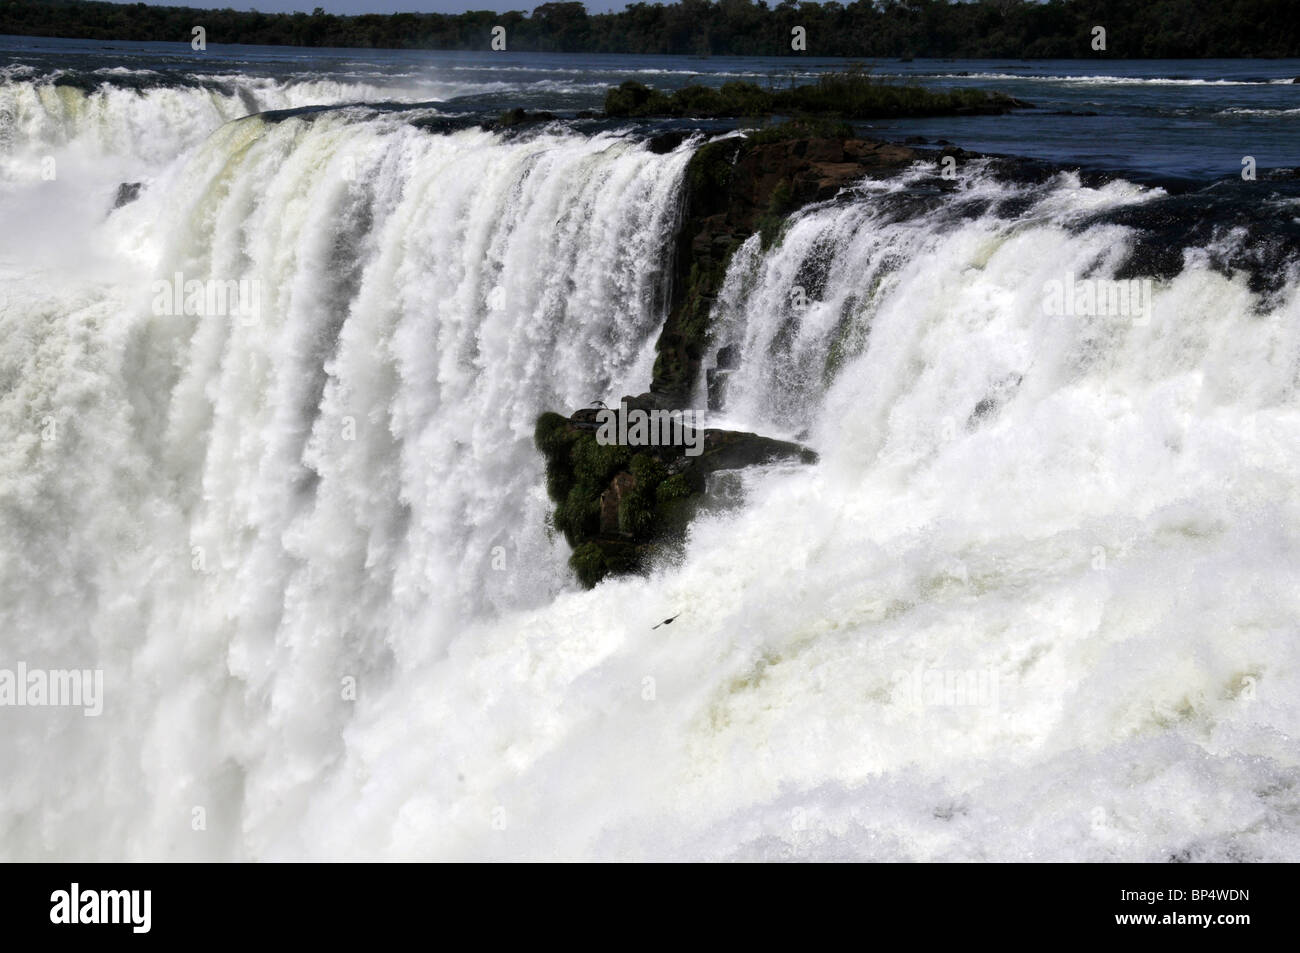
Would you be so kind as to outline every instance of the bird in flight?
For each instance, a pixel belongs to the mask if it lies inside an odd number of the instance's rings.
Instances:
[[[679,612],[678,614],[665,620],[662,622],[652,626],[652,630],[659,628],[661,626],[670,624],[683,613]]]

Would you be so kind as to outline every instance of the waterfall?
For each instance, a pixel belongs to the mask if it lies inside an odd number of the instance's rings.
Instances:
[[[548,530],[543,464],[531,441],[535,416],[646,390],[667,300],[669,258],[692,141],[663,156],[619,131],[429,132],[408,112],[339,107],[291,116],[253,115],[212,89],[91,94],[17,79],[2,87],[8,163],[30,163],[49,150],[72,175],[12,177],[0,191],[8,232],[0,249],[0,664],[103,670],[104,711],[4,709],[0,854],[10,858],[307,858],[1284,859],[1300,849],[1296,558],[1300,549],[1300,307],[1294,265],[1270,291],[1216,265],[1240,235],[1189,248],[1176,276],[1150,274],[1150,313],[1053,315],[1043,305],[1051,281],[1124,279],[1136,232],[1111,215],[1162,200],[1161,190],[1065,173],[1028,183],[976,166],[957,191],[926,195],[916,170],[799,212],[767,248],[756,235],[734,255],[713,313],[713,349],[735,346],[718,423],[806,441],[821,463],[744,471],[744,506],[697,519],[680,560],[584,592],[571,580],[564,541]],[[220,315],[166,307],[188,285],[249,288],[258,307]],[[113,188],[139,170],[138,199],[113,209]]]

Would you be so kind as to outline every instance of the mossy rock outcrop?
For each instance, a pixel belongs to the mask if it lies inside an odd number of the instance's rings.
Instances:
[[[653,446],[604,445],[598,437],[600,411],[586,408],[569,417],[549,412],[541,415],[535,425],[535,443],[546,459],[547,491],[555,506],[552,522],[573,549],[569,563],[584,586],[591,587],[607,575],[644,571],[653,555],[679,550],[691,520],[703,502],[708,473],[779,461],[816,462],[816,453],[797,444],[743,432],[714,429],[692,430],[685,443]],[[625,399],[625,405],[649,404],[648,396]],[[688,447],[698,447],[698,454],[688,455]]]

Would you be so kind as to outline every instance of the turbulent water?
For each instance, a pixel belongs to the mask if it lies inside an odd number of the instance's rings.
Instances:
[[[18,72],[0,87],[4,180],[0,187],[0,665],[103,670],[103,714],[39,707],[0,710],[0,854],[8,858],[519,858],[1279,860],[1300,858],[1300,273],[1288,258],[1263,273],[1215,266],[1258,238],[1230,228],[1188,251],[1177,275],[1155,275],[1148,316],[1045,314],[1042,288],[1065,275],[1119,277],[1137,237],[1114,216],[1167,198],[1160,189],[1063,173],[1028,183],[974,164],[955,193],[927,194],[921,168],[800,213],[768,249],[755,236],[734,258],[714,311],[717,339],[740,353],[717,423],[806,441],[821,463],[746,471],[742,505],[696,521],[681,559],[583,592],[570,576],[565,542],[547,532],[543,465],[531,442],[535,416],[644,390],[650,379],[685,168],[698,139],[660,156],[629,131],[541,127],[524,134],[431,130],[438,106],[367,108],[359,88],[250,81],[234,92],[199,82],[145,88],[59,86]],[[176,276],[256,286],[258,311],[226,317],[160,313],[155,282]],[[1273,195],[1264,215],[1294,224],[1300,203]],[[138,199],[113,208],[118,183],[141,182]],[[308,105],[344,107],[291,114],[245,115]]]

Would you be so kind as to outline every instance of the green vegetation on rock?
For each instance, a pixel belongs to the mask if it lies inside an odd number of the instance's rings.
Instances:
[[[615,474],[626,467],[631,455],[628,447],[615,445],[600,446],[593,433],[585,433],[571,428],[568,420],[559,414],[549,412],[540,415],[535,425],[534,442],[547,460],[547,491],[556,507],[553,519],[555,527],[562,532],[569,544],[576,547],[581,539],[599,532],[600,497]]]
[[[718,89],[697,84],[667,93],[630,80],[607,92],[603,110],[611,117],[735,118],[774,115],[852,119],[916,117],[1003,112],[1024,104],[1002,94],[973,89],[940,90],[878,82],[864,69],[858,68],[821,75],[815,83],[784,89],[764,89],[755,84],[736,81],[725,83]]]
[[[540,415],[535,426],[535,443],[546,459],[548,493],[556,505],[552,520],[573,549],[569,563],[581,582],[589,588],[608,574],[621,574],[646,570],[651,556],[679,552],[691,520],[704,499],[707,473],[781,459],[815,462],[816,456],[804,447],[752,434],[727,431],[707,431],[703,454],[687,456],[684,445],[665,445],[635,449],[620,445],[602,445],[596,440],[596,411],[584,410],[567,419],[553,412]]]

